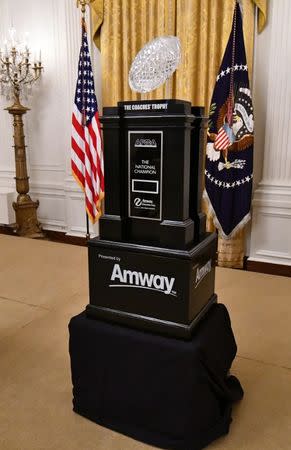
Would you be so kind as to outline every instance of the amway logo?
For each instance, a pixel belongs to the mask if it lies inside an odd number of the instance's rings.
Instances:
[[[195,279],[196,287],[201,282],[208,273],[210,273],[212,267],[211,260],[209,260],[205,265],[200,268],[197,268],[196,275],[196,281]]]
[[[173,287],[175,282],[175,278],[171,278],[164,276],[151,274],[128,270],[122,270],[119,264],[115,264],[111,276],[111,281],[118,281],[122,284],[110,284],[109,287],[130,287],[148,289],[156,291],[160,291],[167,295],[171,295],[176,296],[176,292],[172,292]]]

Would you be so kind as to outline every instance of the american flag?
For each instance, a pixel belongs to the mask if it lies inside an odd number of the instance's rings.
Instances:
[[[101,213],[101,201],[104,195],[104,181],[103,152],[97,101],[95,93],[93,75],[89,50],[85,21],[82,19],[82,42],[79,57],[78,70],[78,74],[72,118],[71,157],[71,165],[73,175],[85,193],[86,210],[93,224],[97,220]]]

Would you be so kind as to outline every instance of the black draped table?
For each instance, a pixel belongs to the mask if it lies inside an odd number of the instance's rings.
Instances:
[[[73,388],[73,408],[75,412],[99,424],[151,445],[167,449],[200,450],[215,439],[229,432],[232,403],[242,398],[243,391],[238,380],[228,373],[236,353],[236,346],[227,310],[223,304],[215,304],[197,327],[191,341],[185,341],[144,332],[88,318],[84,312],[72,318],[69,325],[70,339],[69,343]]]

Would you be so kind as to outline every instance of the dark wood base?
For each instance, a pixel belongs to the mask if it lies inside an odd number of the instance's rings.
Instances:
[[[275,264],[257,261],[252,261],[247,259],[245,266],[246,270],[249,271],[263,273],[273,275],[291,277],[291,266],[279,264]]]
[[[87,240],[85,236],[84,237],[74,236],[70,236],[63,232],[56,231],[50,230],[44,230],[48,239],[52,241],[57,242],[74,245],[83,246],[87,247]]]
[[[11,235],[13,235],[17,236],[14,230],[15,230],[15,224],[11,225],[0,225],[0,234]]]

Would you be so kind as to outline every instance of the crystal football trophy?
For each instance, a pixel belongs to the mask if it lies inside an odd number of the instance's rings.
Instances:
[[[185,339],[190,339],[194,328],[218,297],[214,293],[215,261],[217,241],[216,234],[205,232],[205,216],[201,211],[203,150],[206,121],[201,107],[192,107],[190,102],[176,99],[138,101],[120,101],[116,107],[104,107],[102,116],[105,164],[105,213],[100,220],[100,237],[89,240],[89,268],[90,302],[86,310],[88,316],[135,328]],[[176,36],[157,37],[144,46],[133,61],[129,74],[129,84],[132,90],[145,93],[157,88],[173,74],[181,59],[180,41]]]
[[[134,59],[129,72],[129,83],[131,90],[143,93],[149,92],[157,88],[170,78],[170,77],[175,71],[181,60],[181,53],[180,42],[178,38],[173,36],[167,36],[163,37],[159,37],[146,44]]]

